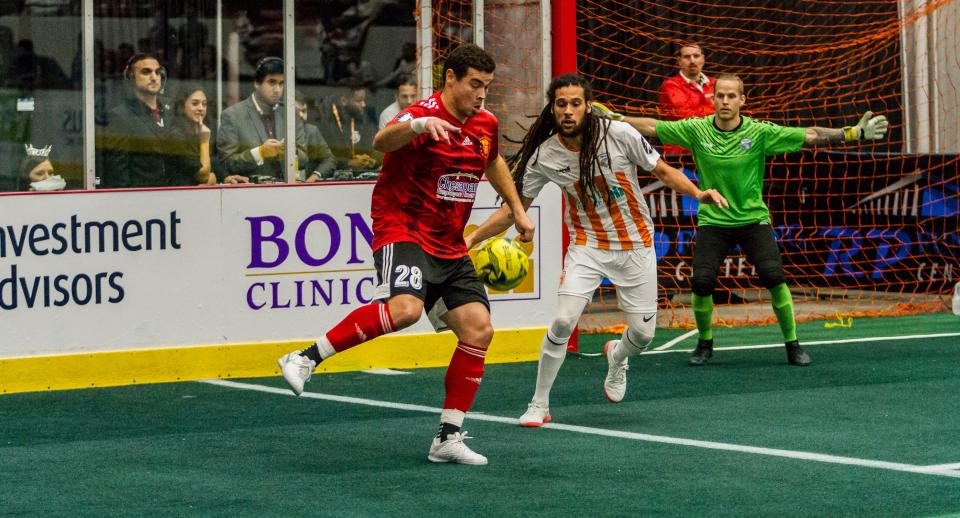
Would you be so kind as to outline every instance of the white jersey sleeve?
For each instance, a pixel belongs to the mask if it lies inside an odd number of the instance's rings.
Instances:
[[[550,183],[551,180],[548,175],[539,158],[540,150],[538,150],[536,154],[531,158],[527,165],[523,180],[523,186],[521,194],[524,198],[535,199],[546,184]]]
[[[628,159],[645,171],[650,172],[655,168],[657,163],[661,156],[646,139],[634,127],[627,123],[618,121],[614,121],[611,125],[610,130],[611,134],[620,144],[624,150]]]

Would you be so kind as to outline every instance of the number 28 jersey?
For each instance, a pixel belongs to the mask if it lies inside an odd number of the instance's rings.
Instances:
[[[377,250],[387,244],[399,242],[416,242],[430,255],[440,258],[453,259],[468,255],[463,236],[464,229],[469,218],[479,183],[489,163],[498,157],[498,121],[492,113],[483,109],[462,123],[446,110],[438,93],[403,110],[392,120],[391,124],[429,116],[441,118],[460,129],[459,133],[449,132],[450,142],[434,141],[428,133],[417,136],[411,143],[395,151],[384,154],[383,166],[372,196],[373,249]]]

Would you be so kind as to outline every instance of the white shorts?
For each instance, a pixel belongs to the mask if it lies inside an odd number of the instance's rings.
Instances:
[[[569,247],[564,263],[564,268],[558,293],[575,296],[591,300],[595,291],[604,278],[609,278],[616,288],[619,308],[626,313],[653,313],[657,311],[657,276],[655,251],[651,248],[643,248],[623,251],[617,250],[602,250],[594,248],[574,245]]]

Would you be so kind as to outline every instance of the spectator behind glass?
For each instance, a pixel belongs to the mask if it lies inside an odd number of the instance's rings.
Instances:
[[[699,44],[692,43],[681,46],[677,54],[678,58],[679,74],[668,79],[662,84],[659,92],[660,114],[663,120],[677,120],[694,117],[704,117],[715,112],[713,97],[715,79],[707,77],[702,71],[705,61],[705,57]],[[668,145],[664,147],[664,153],[689,153],[683,147]]]
[[[330,97],[324,106],[321,121],[321,133],[335,156],[338,170],[366,171],[378,168],[382,155],[373,149],[373,140],[378,128],[365,116],[367,89],[362,86],[352,86],[343,95]]]
[[[383,128],[401,111],[411,105],[416,101],[418,96],[417,83],[411,76],[401,76],[400,82],[395,93],[395,102],[390,105],[381,112],[379,118],[379,129]]]
[[[407,42],[402,45],[401,55],[397,59],[391,72],[385,77],[378,81],[377,86],[386,86],[395,87],[402,83],[403,77],[415,77],[417,57],[415,43]]]
[[[197,172],[202,168],[198,152],[191,152],[180,145],[184,142],[172,132],[173,115],[159,97],[165,81],[166,72],[156,55],[145,53],[137,53],[129,59],[122,75],[129,86],[129,96],[111,110],[107,127],[98,134],[97,147],[103,158],[103,164],[98,172],[102,175],[100,182],[101,188],[132,188],[195,185]]]
[[[184,144],[186,153],[192,152],[197,154],[201,165],[194,178],[199,185],[214,185],[218,182],[212,168],[210,147],[211,137],[211,129],[204,123],[207,112],[207,97],[202,87],[198,85],[190,85],[179,92],[174,105],[176,112],[172,130],[175,136]]]
[[[259,60],[255,68],[254,91],[250,97],[224,110],[221,116],[221,123],[217,137],[217,149],[225,174],[224,183],[230,184],[254,182],[259,183],[283,182],[285,178],[284,170],[285,118],[282,100],[284,85],[284,61],[278,57],[266,57]],[[297,117],[295,140],[297,159],[300,164],[307,161],[303,123]]]
[[[332,177],[335,168],[336,162],[330,149],[317,126],[308,122],[309,116],[309,105],[304,95],[299,91],[295,91],[295,106],[297,115],[304,125],[306,149],[308,160],[301,164],[301,169],[298,173],[298,181],[313,182]]]
[[[19,173],[21,185],[21,190],[38,191],[60,191],[66,187],[66,183],[60,175],[55,175],[54,168],[50,160],[51,146],[47,146],[43,148],[35,148],[29,144],[24,144],[26,156],[20,164]]]

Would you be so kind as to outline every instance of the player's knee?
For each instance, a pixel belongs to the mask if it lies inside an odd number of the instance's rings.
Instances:
[[[478,347],[485,348],[489,345],[493,338],[494,331],[491,323],[488,319],[472,322],[466,329],[462,329],[459,339],[464,342]]]
[[[410,326],[417,322],[420,318],[423,310],[423,304],[418,300],[402,300],[392,299],[389,304],[390,316],[393,322],[395,329],[399,330]]]
[[[691,288],[694,294],[703,297],[708,297],[713,293],[716,280],[715,276],[702,272],[695,271],[691,280]]]
[[[549,331],[552,337],[556,339],[563,340],[568,339],[572,334],[578,322],[577,317],[567,316],[558,316],[553,322],[550,327]]]
[[[762,286],[768,289],[775,287],[786,282],[786,278],[782,267],[778,264],[769,264],[758,266],[757,270]]]

